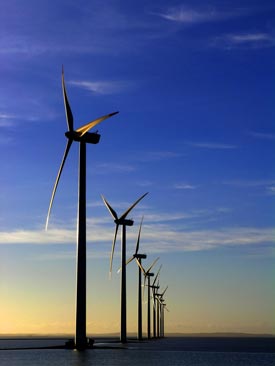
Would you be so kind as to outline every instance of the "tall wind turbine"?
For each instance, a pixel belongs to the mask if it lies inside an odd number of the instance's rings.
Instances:
[[[138,340],[142,340],[142,279],[141,281],[142,273],[142,269],[141,271],[142,263],[142,259],[146,259],[148,255],[138,253],[140,240],[141,229],[143,221],[143,216],[142,218],[139,229],[137,243],[135,252],[131,258],[127,260],[126,265],[128,264],[135,259],[137,263],[138,267],[138,336]]]
[[[138,264],[140,267],[144,275],[144,289],[145,291],[146,280],[147,278],[148,293],[147,312],[147,334],[149,340],[151,337],[151,308],[150,297],[151,299],[150,290],[151,292],[150,278],[154,276],[154,273],[150,272],[153,267],[157,261],[158,261],[159,257],[154,260],[154,261],[151,265],[147,270],[144,269],[142,265],[138,262]]]
[[[125,219],[130,212],[148,193],[148,192],[143,195],[136,201],[119,217],[118,217],[116,212],[102,195],[103,201],[110,213],[113,218],[116,225],[115,230],[110,259],[110,274],[112,271],[112,267],[113,257],[115,246],[118,229],[120,225],[122,226],[121,241],[121,326],[120,339],[122,343],[127,343],[127,326],[126,319],[127,321],[126,304],[126,226],[132,226],[134,222],[133,220]]]
[[[66,90],[64,76],[64,71],[62,67],[62,86],[65,110],[67,122],[68,130],[65,135],[68,139],[64,154],[57,176],[53,189],[48,211],[46,223],[46,231],[48,226],[51,210],[56,191],[63,168],[71,146],[74,140],[75,141],[79,142],[79,187],[78,216],[77,264],[77,268],[76,272],[77,276],[76,297],[76,319],[75,348],[78,349],[83,349],[88,347],[88,344],[86,336],[86,143],[97,144],[100,138],[100,134],[87,132],[92,128],[106,119],[118,113],[116,112],[103,116],[92,121],[75,130],[74,131],[73,116],[69,103]]]

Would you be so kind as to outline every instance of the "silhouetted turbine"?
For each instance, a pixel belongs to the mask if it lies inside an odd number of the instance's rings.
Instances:
[[[135,252],[131,258],[127,260],[126,265],[128,264],[135,259],[138,266],[138,335],[137,339],[142,340],[142,279],[141,281],[142,273],[141,267],[142,263],[142,259],[146,259],[147,255],[138,253],[139,248],[140,240],[141,229],[143,221],[143,216],[142,218],[139,229],[137,243]]]
[[[96,133],[89,133],[88,131],[95,126],[106,119],[118,113],[116,112],[108,114],[90,122],[75,130],[73,124],[73,115],[69,103],[66,91],[64,77],[64,71],[62,67],[62,86],[65,110],[67,122],[68,130],[65,134],[68,140],[60,167],[57,176],[53,189],[48,211],[46,222],[46,231],[48,226],[51,210],[56,191],[63,168],[71,146],[74,140],[75,141],[79,142],[79,195],[78,218],[78,231],[77,254],[77,277],[76,300],[76,323],[75,346],[78,349],[82,349],[87,347],[86,330],[86,143],[98,144],[100,137],[100,135]]]
[[[154,260],[154,261],[151,265],[147,270],[144,269],[142,265],[138,262],[138,264],[140,267],[144,275],[144,289],[145,291],[146,281],[147,278],[148,293],[147,312],[147,334],[149,340],[151,337],[151,311],[150,306],[151,308],[150,297],[151,299],[150,293],[151,289],[150,282],[150,278],[154,276],[154,275],[155,274],[150,272],[153,267],[157,261],[158,261],[159,257],[158,258]]]
[[[168,285],[162,293],[156,293],[156,296],[158,301],[158,305],[159,323],[159,330],[158,328],[159,337],[164,337],[164,307],[162,306],[164,302],[164,298],[163,297],[168,288]],[[167,309],[166,309],[167,311],[169,310]]]
[[[159,276],[162,266],[161,264],[157,273],[151,286],[152,291],[153,305],[153,337],[156,338],[157,336],[157,316],[156,311],[157,313],[156,295],[158,288],[159,290],[159,285],[160,284],[156,285],[156,282]]]
[[[133,220],[127,220],[126,218],[129,213],[148,193],[148,192],[143,195],[118,218],[117,214],[115,211],[102,195],[102,198],[105,204],[110,213],[113,218],[116,225],[112,247],[110,259],[110,275],[112,271],[112,267],[113,257],[115,246],[118,229],[120,225],[122,226],[121,245],[121,326],[120,339],[122,343],[127,343],[127,328],[126,319],[127,315],[126,310],[126,226],[132,226],[134,222]]]

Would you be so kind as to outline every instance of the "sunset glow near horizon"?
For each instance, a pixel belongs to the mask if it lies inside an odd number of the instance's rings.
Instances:
[[[48,231],[44,230],[49,200],[66,142],[66,123],[61,85],[61,69],[64,64],[66,86],[76,128],[98,117],[119,110],[118,114],[96,126],[102,138],[98,145],[87,145],[87,334],[118,333],[120,328],[120,275],[116,273],[120,265],[120,233],[118,237],[114,257],[112,280],[109,277],[109,258],[114,232],[114,223],[101,198],[101,193],[120,215],[143,193],[150,192],[130,213],[135,226],[127,228],[127,258],[134,253],[141,218],[144,214],[139,252],[148,254],[143,267],[148,268],[155,258],[161,257],[153,269],[156,273],[161,264],[160,280],[161,290],[168,286],[165,298],[169,312],[165,312],[165,331],[176,333],[224,332],[261,333],[275,334],[274,306],[275,302],[274,278],[275,108],[275,34],[274,29],[275,5],[268,1],[131,1],[119,0],[93,1],[26,1],[11,0],[2,2],[0,16],[1,37],[0,44],[0,184],[0,334],[73,334],[75,330],[75,276],[78,155],[78,143],[73,144],[61,177],[52,210]],[[137,332],[137,265],[133,262],[127,266],[127,332]],[[143,331],[146,331],[146,302],[143,306]]]

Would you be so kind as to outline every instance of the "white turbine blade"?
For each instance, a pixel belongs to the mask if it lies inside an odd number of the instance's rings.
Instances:
[[[126,261],[126,265],[127,265],[135,259],[135,257],[133,256]]]
[[[133,256],[127,260],[125,264],[127,265],[136,258]],[[120,267],[117,272],[118,273],[120,273],[121,269],[121,267]]]
[[[161,304],[161,302],[159,296],[156,297],[156,298],[159,303]]]
[[[144,216],[142,216],[142,218],[139,229],[137,241],[135,254],[137,254],[139,249],[140,238],[141,230],[142,225]]]
[[[110,268],[109,273],[111,277],[112,269],[113,258],[115,246],[116,240],[118,229],[118,225],[116,225],[114,237],[112,247],[110,259]]]
[[[118,218],[118,217],[115,211],[110,205],[104,197],[102,194],[101,196],[105,205],[109,211],[111,215],[114,219],[115,220],[119,219]]]
[[[46,229],[47,231],[49,219],[53,202],[55,195],[56,191],[59,181],[64,165],[68,154],[73,141],[74,140],[68,140],[67,143],[63,157],[59,170],[57,176],[53,189],[47,216],[46,221],[45,231]]]
[[[151,265],[146,272],[146,273],[150,273],[150,271],[158,260],[159,260],[159,256],[158,259],[157,257]]]
[[[119,219],[122,220],[126,218],[126,217],[133,208],[148,194],[148,192],[146,193],[140,197],[137,201],[135,201],[133,205],[128,208],[122,215]]]
[[[142,271],[145,277],[146,274],[146,271],[145,270],[137,258],[136,261],[138,266],[139,266]]]
[[[64,70],[62,65],[62,86],[64,103],[66,116],[67,123],[68,129],[69,131],[73,131],[73,116],[69,103],[66,91],[64,76]]]
[[[80,135],[81,138],[84,134],[85,134],[92,128],[103,121],[120,112],[117,111],[112,113],[111,113],[98,118],[84,125],[76,130]]]

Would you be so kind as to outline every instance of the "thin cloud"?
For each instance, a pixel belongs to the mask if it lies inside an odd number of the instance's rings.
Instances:
[[[229,181],[225,181],[221,184],[229,185],[241,188],[250,188],[258,191],[260,190],[263,195],[273,195],[275,194],[275,190],[274,183],[275,185],[275,180],[233,180]]]
[[[164,213],[166,212],[151,213],[150,210],[145,210],[145,214],[144,214],[146,222],[149,221],[147,222],[153,223],[151,222],[158,223],[176,221],[182,220],[182,222],[186,220],[189,220],[189,225],[190,223],[190,219],[197,219],[204,220],[215,219],[216,215],[226,214],[231,211],[230,210],[230,209],[222,207],[217,207],[219,208],[210,209],[203,209],[193,210],[189,212],[184,212]]]
[[[137,160],[142,161],[148,162],[148,161],[152,162],[153,161],[166,160],[171,159],[178,158],[182,156],[182,154],[177,152],[171,151],[148,151],[138,156]]]
[[[222,184],[235,186],[244,187],[260,187],[273,185],[275,184],[275,180],[241,180],[236,179],[236,180],[223,181]]]
[[[275,47],[275,37],[270,34],[262,32],[252,32],[250,33],[228,34],[215,38],[212,44],[214,46],[222,47],[227,48],[249,48],[254,49],[270,47]]]
[[[261,132],[249,131],[248,134],[253,137],[258,139],[267,140],[275,140],[275,134],[271,133],[265,133]]]
[[[154,185],[154,182],[148,180],[144,180],[142,181],[136,182],[137,185],[141,187],[148,187]]]
[[[167,228],[161,229],[159,226],[157,231],[151,231],[148,233],[146,238],[148,249],[153,252],[168,252],[185,251],[201,251],[217,249],[229,247],[252,246],[258,245],[262,248],[263,245],[275,243],[274,228],[249,228],[245,227],[237,228],[224,228],[216,230],[184,231],[180,233],[178,231]],[[159,243],[156,245],[152,245],[152,242]],[[162,233],[160,238],[159,231]]]
[[[95,94],[101,95],[116,94],[122,92],[130,88],[131,82],[119,81],[70,81],[69,84],[82,88],[91,92]]]
[[[188,7],[184,5],[182,5],[175,7],[170,7],[163,11],[154,13],[153,14],[158,16],[169,21],[178,23],[186,25],[190,25],[208,22],[215,22],[230,18],[234,16],[239,15],[238,13],[220,11],[214,8],[202,9],[197,9]]]
[[[102,163],[96,165],[96,173],[105,174],[112,172],[113,173],[119,173],[123,172],[127,173],[128,172],[132,172],[136,170],[136,168],[134,165],[119,163]]]
[[[178,184],[174,184],[174,188],[176,189],[183,190],[193,190],[198,188],[197,186],[186,183],[176,183]]]
[[[267,193],[270,195],[275,195],[275,186],[270,186],[272,187],[267,187]]]
[[[207,142],[187,142],[188,145],[198,148],[211,149],[236,149],[237,147],[236,145],[228,144],[219,143]]]
[[[0,113],[0,127],[10,127],[14,125],[14,119],[16,119],[16,116],[10,114],[4,113]]]
[[[266,228],[244,227],[222,228],[215,230],[183,230],[167,224],[154,224],[152,225],[144,225],[142,236],[142,240],[146,241],[146,246],[147,250],[153,253],[173,252],[200,251],[211,250],[232,247],[245,247],[254,246],[259,246],[260,250],[269,245],[274,244],[275,240],[275,233],[274,228]],[[0,233],[0,244],[10,245],[15,244],[51,245],[56,244],[75,244],[75,231],[73,230],[56,228],[47,232],[40,230],[20,230]],[[87,231],[87,237],[93,238],[92,242],[101,243],[111,243],[113,238],[113,232],[112,227],[96,225]],[[109,248],[106,247],[106,251],[102,248],[98,250],[94,248],[95,253],[90,256],[101,256],[105,258],[109,252]],[[130,240],[136,240],[136,234],[131,231],[128,236]],[[66,254],[62,257],[66,256],[70,259],[70,255]]]
[[[175,213],[171,214],[167,213],[162,213],[154,214],[146,213],[145,218],[147,223],[148,222],[163,222],[172,221],[183,220],[193,218],[198,216],[198,214],[194,213]]]

